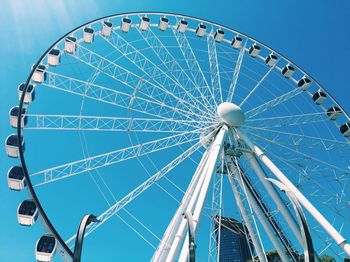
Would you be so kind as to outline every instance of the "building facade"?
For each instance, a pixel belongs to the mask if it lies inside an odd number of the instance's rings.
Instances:
[[[219,262],[245,262],[251,258],[251,252],[254,252],[253,245],[248,241],[247,232],[248,232],[244,225],[238,221],[234,219],[225,217],[221,217],[221,219],[217,216],[214,218],[216,237],[217,244],[217,248],[219,251]],[[221,230],[219,235],[219,230],[220,220],[221,220]],[[219,236],[220,234],[220,241],[218,241]]]

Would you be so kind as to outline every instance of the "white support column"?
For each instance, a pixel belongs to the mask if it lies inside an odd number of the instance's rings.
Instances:
[[[216,137],[211,147],[211,151],[209,157],[207,165],[207,169],[205,173],[205,178],[199,192],[198,200],[196,201],[193,213],[194,231],[195,233],[199,223],[199,219],[202,211],[205,200],[212,177],[216,169],[216,164],[224,142],[226,137],[228,128],[224,125],[219,132]],[[188,240],[188,235],[187,233],[182,249],[180,256],[179,261],[186,261],[188,254],[188,250],[187,246]],[[173,252],[166,261],[174,261],[176,257],[177,252]],[[175,248],[178,250],[179,246]],[[181,244],[179,240],[178,244]],[[190,211],[192,210],[187,210]]]
[[[293,233],[297,239],[301,246],[303,242],[301,236],[300,229],[295,219],[292,215],[290,211],[285,204],[282,199],[280,195],[277,191],[271,184],[270,182],[266,180],[267,177],[264,170],[262,168],[257,160],[253,154],[249,153],[244,153],[244,155],[264,186],[266,190],[276,204],[278,209],[286,220]]]
[[[243,219],[248,231],[253,243],[254,247],[259,258],[259,261],[263,262],[267,262],[267,259],[265,254],[264,253],[263,248],[260,241],[259,240],[256,235],[254,229],[247,211],[244,205],[241,197],[239,192],[238,191],[236,184],[233,177],[232,178],[231,171],[229,176],[228,174],[228,178],[232,188],[237,204],[238,207],[242,215]]]
[[[152,258],[152,261],[164,261],[165,258],[170,250],[169,243],[173,243],[175,235],[174,235],[178,227],[183,214],[186,211],[190,201],[193,197],[195,189],[202,184],[201,174],[203,173],[209,153],[207,149],[204,154],[194,174],[191,182],[182,200],[180,205],[175,214],[173,218],[169,224],[159,245],[157,249]]]
[[[312,204],[294,185],[282,172],[262,151],[259,147],[253,144],[248,137],[244,135],[240,130],[236,130],[239,135],[246,143],[249,147],[267,168],[295,195],[298,200],[304,207],[324,229],[346,253],[346,254],[350,256],[350,244],[346,240],[327,220]]]
[[[288,262],[289,260],[288,256],[287,256],[283,246],[282,245],[278,240],[278,236],[272,230],[264,213],[261,209],[253,195],[250,188],[249,187],[243,180],[241,175],[239,171],[237,173],[236,171],[237,179],[238,183],[242,189],[248,200],[251,204],[253,209],[271,242],[272,243],[283,262]]]

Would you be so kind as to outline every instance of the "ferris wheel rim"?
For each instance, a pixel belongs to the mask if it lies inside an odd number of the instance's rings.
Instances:
[[[164,15],[180,17],[191,19],[200,22],[204,22],[227,30],[241,35],[259,44],[272,51],[288,62],[289,62],[303,73],[309,77],[331,98],[335,105],[340,108],[348,120],[350,120],[348,113],[344,109],[328,91],[314,78],[304,70],[291,60],[273,49],[269,46],[241,32],[218,23],[216,23],[206,19],[202,19],[197,17],[175,13],[163,12],[127,12],[117,14],[109,15],[95,19],[80,25],[59,38],[44,52],[32,68],[26,81],[19,103],[19,113],[24,107],[24,98],[32,77],[35,70],[54,47],[68,36],[86,26],[96,23],[105,19],[127,16],[128,15]],[[19,157],[27,183],[28,190],[36,205],[41,216],[51,232],[63,248],[66,253],[73,258],[73,254],[71,250],[65,243],[50,221],[43,208],[31,182],[24,155],[23,145],[19,142]],[[23,133],[21,120],[20,116],[17,121],[17,136],[22,137]]]

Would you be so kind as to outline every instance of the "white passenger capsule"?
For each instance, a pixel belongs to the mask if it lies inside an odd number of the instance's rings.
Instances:
[[[34,85],[30,84],[29,84],[27,89],[26,90],[24,98],[24,103],[28,104],[34,101],[35,99],[35,90]],[[26,85],[24,84],[26,83],[23,83],[18,86],[18,95],[19,101],[21,98]]]
[[[298,82],[298,89],[299,87],[302,91],[306,91],[311,84],[311,80],[305,76],[301,78]]]
[[[132,20],[126,17],[124,17],[121,22],[121,30],[122,32],[127,33],[130,31],[132,21],[130,21]]]
[[[250,48],[248,52],[251,56],[251,57],[255,58],[256,57],[260,54],[260,50],[261,50],[260,46],[258,46],[255,42]]]
[[[69,36],[65,38],[65,49],[64,47],[65,52],[70,53],[74,53],[76,50],[76,38],[71,36]]]
[[[89,27],[85,27],[83,31],[84,31],[83,34],[83,39],[85,43],[89,43],[89,44],[93,42],[94,38],[94,29],[93,29]]]
[[[9,157],[11,157],[15,158],[19,157],[19,144],[21,141],[22,148],[24,152],[25,148],[25,145],[23,137],[19,140],[17,135],[15,134],[10,134],[6,139],[5,145],[6,147],[6,152]]]
[[[327,113],[326,113],[329,118],[329,119],[334,120],[335,120],[339,117],[342,112],[342,111],[339,107],[335,106],[332,107],[327,110]]]
[[[109,37],[111,35],[112,31],[112,27],[113,27],[112,23],[108,21],[104,21],[103,23],[102,30],[102,35],[106,37]]]
[[[236,35],[238,36],[235,36],[232,40],[231,45],[232,47],[237,49],[241,47],[241,44],[243,40],[240,36]]]
[[[18,207],[17,212],[18,222],[20,225],[29,226],[33,225],[37,219],[38,217],[38,210],[33,200],[24,200]]]
[[[322,92],[324,91],[319,90],[315,93],[314,93],[312,98],[314,102],[318,105],[321,105],[323,103],[327,96],[326,93]]]
[[[182,19],[178,22],[177,30],[182,33],[184,33],[186,30],[188,26],[188,22],[186,20]]]
[[[54,257],[56,251],[57,245],[57,241],[54,236],[47,234],[45,234],[37,241],[35,251],[36,256],[36,260],[42,262],[51,262]]]
[[[199,23],[201,24],[198,24],[196,31],[196,35],[199,37],[200,37],[204,36],[206,32],[206,27],[207,29],[206,25],[202,24],[204,23]]]
[[[61,54],[60,50],[53,48],[55,49],[51,49],[48,54],[48,64],[51,66],[55,66],[59,65],[59,64],[61,60]]]
[[[340,127],[340,131],[345,137],[349,137],[350,135],[350,122],[349,122],[347,123],[346,123],[341,126]]]
[[[272,53],[266,57],[265,62],[269,67],[271,67],[275,66],[275,65],[277,62],[277,56]]]
[[[214,35],[214,40],[217,42],[221,42],[223,40],[224,36],[224,31],[220,29],[217,29]]]
[[[20,191],[21,190],[26,186],[26,182],[23,170],[21,166],[14,166],[10,168],[7,175],[8,181],[8,187],[12,190]]]
[[[144,17],[141,18],[140,24],[139,26],[141,30],[146,31],[149,29],[150,19],[150,18],[144,16]]]
[[[32,79],[34,82],[41,83],[45,81],[46,79],[46,66],[41,64],[42,65],[38,65],[34,72],[33,71]]]
[[[158,27],[161,31],[165,31],[168,27],[169,20],[167,20],[169,19],[165,17],[161,17],[159,21],[159,23]]]
[[[19,111],[19,107],[17,106],[13,107],[12,107],[9,112],[10,125],[14,128],[17,128],[18,119]],[[21,128],[23,128],[27,123],[27,116],[25,115],[26,113],[26,109],[24,108],[22,108],[21,117]]]
[[[295,70],[294,67],[289,64],[287,64],[282,70],[282,75],[287,78],[290,78],[293,74]]]

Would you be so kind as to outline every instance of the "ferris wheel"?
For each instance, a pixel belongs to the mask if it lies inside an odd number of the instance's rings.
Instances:
[[[115,259],[134,261],[146,260],[159,261],[194,261],[220,261],[223,220],[229,218],[238,221],[249,248],[248,257],[267,262],[267,251],[276,250],[282,261],[298,261],[306,252],[311,261],[318,261],[320,255],[328,253],[340,260],[350,255],[350,246],[346,239],[350,238],[350,163],[350,117],[325,88],[297,65],[268,46],[240,32],[207,20],[178,14],[148,12],[120,14],[97,19],[76,28],[53,43],[33,66],[26,82],[18,85],[19,105],[9,110],[10,125],[18,130],[5,140],[7,155],[21,160],[8,171],[8,185],[11,190],[28,190],[29,195],[17,208],[18,223],[29,227],[39,220],[44,230],[34,248],[37,261],[51,261],[57,252],[66,261],[72,261],[76,229],[82,214],[95,213],[99,222],[89,224],[86,229],[85,254],[93,261]]]

